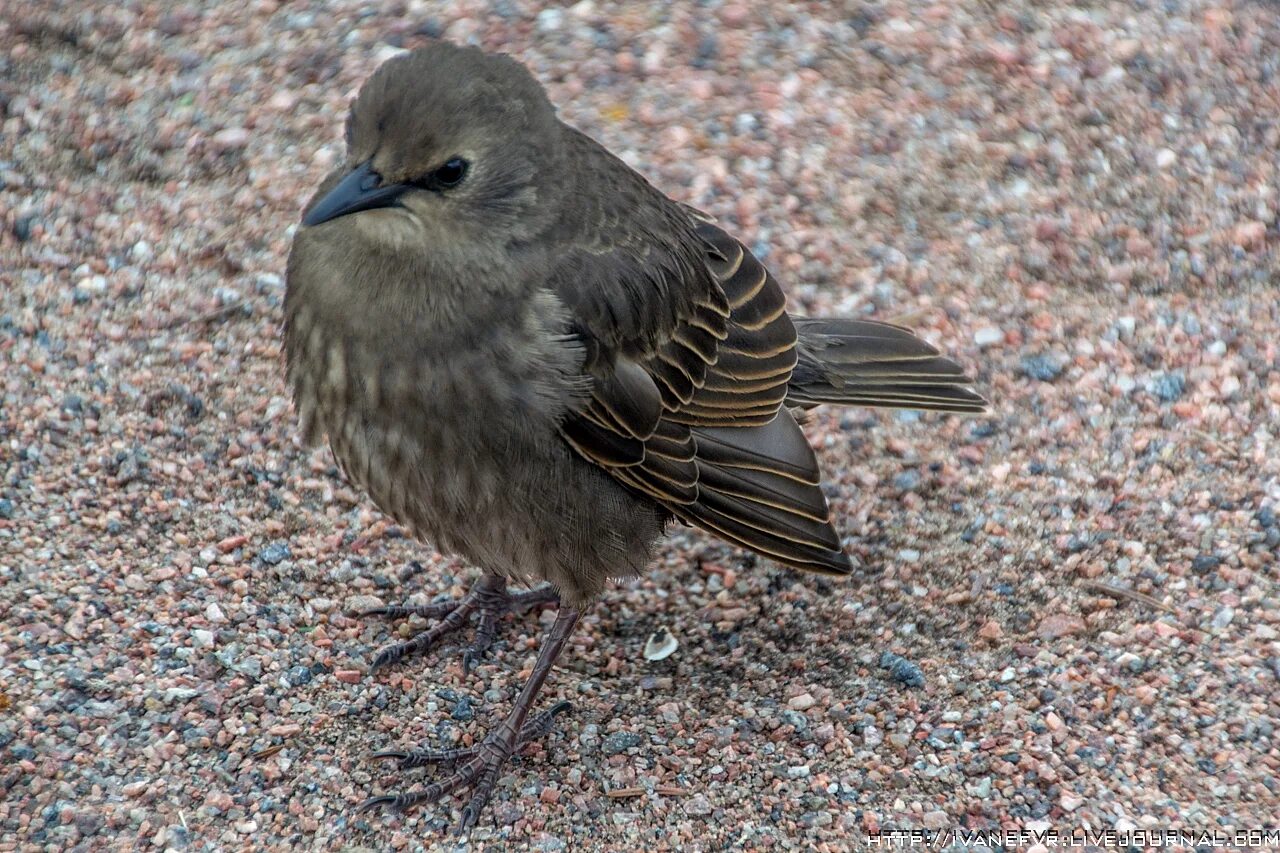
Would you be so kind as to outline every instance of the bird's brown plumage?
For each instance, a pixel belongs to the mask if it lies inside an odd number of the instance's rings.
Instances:
[[[546,97],[521,65],[442,43],[385,64],[363,89],[348,125],[349,159],[318,195],[332,188],[341,172],[366,161],[386,180],[408,181],[456,151],[473,158],[475,177],[456,192],[407,195],[404,209],[362,213],[300,232],[291,261],[286,323],[291,372],[305,422],[328,436],[338,458],[383,508],[446,547],[516,578],[552,580],[581,601],[596,595],[607,577],[632,572],[649,554],[640,531],[620,537],[627,558],[611,559],[598,548],[549,549],[543,539],[520,544],[518,532],[500,549],[486,547],[460,502],[474,495],[474,514],[512,512],[519,501],[484,500],[519,465],[541,466],[582,491],[533,489],[524,497],[530,513],[576,521],[601,501],[628,516],[641,504],[798,568],[839,573],[851,571],[820,487],[818,464],[790,409],[832,403],[973,412],[984,406],[959,367],[905,329],[870,321],[791,318],[780,286],[760,261],[706,215],[671,200],[593,140],[556,120]],[[555,438],[580,461],[606,474],[631,499],[623,500],[545,444]],[[357,394],[361,377],[371,377],[380,397]],[[443,494],[438,485],[456,476],[469,485]],[[549,430],[528,448],[530,430]]]
[[[473,824],[509,755],[547,726],[554,710],[529,718],[536,695],[587,603],[613,578],[643,570],[667,522],[677,518],[788,565],[831,574],[852,569],[832,522],[816,459],[792,412],[826,402],[976,412],[984,406],[960,368],[904,328],[859,319],[792,319],[777,281],[743,245],[703,214],[671,200],[591,139],[560,122],[540,86],[513,60],[439,43],[385,63],[362,88],[348,123],[346,160],[322,185],[306,210],[289,259],[284,328],[289,378],[307,439],[326,437],[346,475],[391,516],[444,551],[461,555],[488,573],[461,603],[426,608],[442,621],[420,636],[382,651],[380,663],[423,649],[478,611],[483,642],[492,642],[497,615],[512,605],[506,581],[553,583],[562,608],[509,718],[472,749],[385,753],[409,765],[450,761],[453,774],[419,790],[370,800],[403,808],[466,786],[475,790],[460,825]],[[422,611],[392,607],[389,616]]]

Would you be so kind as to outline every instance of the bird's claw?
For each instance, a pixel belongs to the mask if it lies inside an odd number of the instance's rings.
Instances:
[[[363,611],[361,617],[403,618],[416,615],[439,620],[435,625],[404,642],[388,645],[378,652],[370,667],[371,672],[397,662],[407,656],[428,651],[446,635],[461,629],[472,612],[478,613],[478,623],[475,638],[463,651],[463,671],[469,674],[481,661],[496,639],[499,618],[507,612],[522,612],[543,602],[558,602],[558,594],[550,587],[515,593],[508,592],[502,578],[486,574],[460,599],[423,605],[388,605]]]
[[[554,717],[572,707],[568,701],[562,701],[529,719],[518,733],[514,733],[507,724],[481,742],[469,747],[444,750],[383,750],[372,754],[374,759],[395,759],[403,769],[432,764],[449,764],[457,767],[451,774],[424,787],[399,794],[377,795],[366,800],[358,807],[362,813],[384,807],[403,812],[419,804],[434,802],[460,788],[473,787],[472,795],[463,810],[454,835],[464,834],[475,825],[493,790],[502,768],[508,759],[527,743],[546,734],[552,728]]]

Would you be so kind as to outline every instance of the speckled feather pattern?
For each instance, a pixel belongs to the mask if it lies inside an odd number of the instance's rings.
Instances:
[[[438,547],[521,584],[551,581],[569,602],[595,597],[607,578],[633,574],[645,566],[666,514],[631,494],[601,471],[578,458],[554,431],[576,394],[574,375],[582,352],[546,326],[534,312],[542,306],[555,318],[554,303],[547,297],[535,298],[522,312],[495,311],[486,335],[454,347],[421,343],[432,336],[422,328],[370,333],[359,317],[326,310],[303,285],[289,302],[286,340],[290,377],[304,435],[313,443],[326,437],[346,476],[397,522]],[[306,248],[294,254],[290,279],[322,282],[326,275],[343,275],[343,268],[319,268],[308,277]]]

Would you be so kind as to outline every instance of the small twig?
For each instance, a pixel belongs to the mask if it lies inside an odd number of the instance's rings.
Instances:
[[[631,798],[645,795],[645,789],[637,786],[616,789],[606,792],[606,796],[615,799]],[[666,796],[685,796],[690,792],[680,787],[668,785],[658,785],[652,790],[656,794]]]
[[[200,324],[210,322],[232,314],[250,305],[250,299],[243,299],[194,317],[183,317],[175,318],[161,328],[168,330],[187,324]]]
[[[1208,442],[1234,460],[1240,460],[1239,451],[1234,447],[1209,433],[1203,430],[1196,429],[1192,431],[1192,435]]]
[[[645,792],[643,788],[639,787],[628,787],[616,789],[605,792],[607,797],[615,799],[629,798],[633,797],[642,796]]]
[[[255,760],[262,760],[270,757],[278,753],[284,748],[284,744],[277,744],[262,749],[252,753],[251,758]]]
[[[1081,585],[1089,589],[1110,595],[1139,602],[1176,616],[1180,615],[1176,609],[1144,593],[1134,590],[1120,587],[1096,580],[1084,580]]]

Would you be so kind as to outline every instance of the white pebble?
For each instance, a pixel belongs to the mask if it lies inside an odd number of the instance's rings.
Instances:
[[[215,133],[212,139],[215,146],[224,150],[238,149],[246,146],[250,138],[250,134],[247,129],[240,127],[229,127]]]
[[[107,289],[108,283],[106,278],[101,275],[94,275],[83,279],[77,283],[77,287],[84,291],[95,294],[103,294]]]
[[[790,699],[787,704],[794,710],[803,711],[815,706],[817,700],[809,693],[806,692]]]
[[[547,8],[540,11],[536,18],[536,27],[538,31],[544,33],[556,31],[563,25],[563,11],[558,8]]]
[[[975,332],[974,339],[975,344],[981,348],[985,348],[994,345],[1003,341],[1004,337],[1003,333],[999,328],[992,326],[988,326],[979,329]]]

